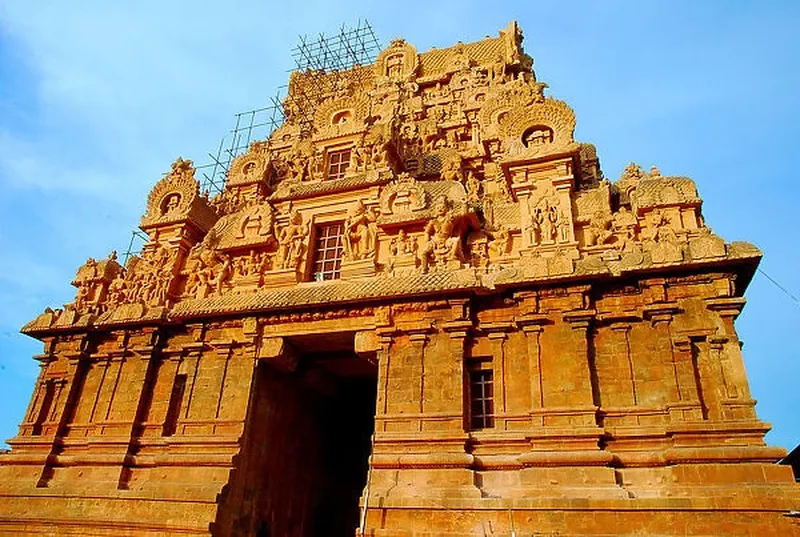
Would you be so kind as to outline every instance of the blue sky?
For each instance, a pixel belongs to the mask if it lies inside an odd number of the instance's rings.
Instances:
[[[51,2],[28,0],[7,2],[0,9],[0,387],[0,438],[12,437],[25,410],[38,370],[32,355],[42,351],[39,343],[17,333],[21,326],[48,305],[56,307],[73,299],[72,276],[87,257],[103,257],[112,249],[124,250],[144,208],[147,192],[178,154],[203,163],[231,127],[234,113],[265,105],[292,66],[290,51],[299,35],[336,31],[339,25],[368,17],[383,43],[402,35],[421,51],[493,35],[515,18],[524,30],[526,51],[534,57],[538,78],[550,84],[549,94],[567,101],[577,111],[577,139],[596,143],[605,175],[614,180],[629,161],[658,166],[664,174],[693,176],[702,194],[707,223],[726,240],[749,240],[766,252],[761,268],[799,297],[797,217],[800,206],[793,159],[800,133],[800,46],[795,27],[800,20],[800,4],[791,2],[695,1],[500,2],[237,2],[93,1]],[[800,363],[795,328],[800,320],[800,307],[759,274],[747,291],[748,305],[737,323],[759,417],[774,425],[768,442],[790,448],[800,442]]]

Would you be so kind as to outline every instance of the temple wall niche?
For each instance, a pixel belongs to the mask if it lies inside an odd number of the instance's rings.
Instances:
[[[769,426],[756,418],[734,323],[762,254],[746,242],[727,243],[706,225],[695,182],[630,163],[615,182],[603,175],[595,146],[574,140],[575,112],[538,80],[515,22],[494,37],[421,53],[403,40],[393,40],[373,64],[292,72],[280,126],[231,160],[220,193],[204,192],[193,162],[179,157],[152,188],[139,226],[148,237],[139,254],[88,259],[74,274],[75,299],[61,308],[48,308],[22,330],[46,343],[32,401],[9,454],[0,454],[0,533],[63,535],[352,535],[364,509],[365,537],[528,534],[789,535],[795,527],[785,514],[800,502],[790,469],[773,464],[786,451],[763,444]]]

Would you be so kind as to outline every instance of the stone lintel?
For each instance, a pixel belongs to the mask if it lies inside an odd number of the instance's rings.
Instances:
[[[436,331],[433,320],[423,320],[421,321],[405,322],[399,321],[395,324],[394,329],[391,331],[392,335],[407,335],[411,336],[426,335]]]
[[[442,330],[449,334],[450,337],[463,338],[467,336],[474,326],[473,322],[469,320],[459,320],[457,321],[450,321],[442,324]]]
[[[596,322],[606,325],[626,324],[629,325],[632,323],[638,322],[642,320],[642,316],[636,311],[617,311],[615,312],[607,312],[599,313],[596,317]]]
[[[382,339],[375,330],[363,330],[356,332],[354,339],[354,351],[359,355],[374,353],[381,349],[382,343]]]
[[[571,327],[575,329],[586,329],[596,316],[596,310],[592,309],[581,309],[563,312],[563,317],[564,321],[570,323]]]
[[[33,359],[40,362],[40,365],[43,366],[50,362],[55,360],[58,358],[52,353],[44,353],[40,354],[33,355]]]
[[[540,331],[544,328],[542,326],[551,322],[546,314],[538,313],[528,313],[515,318],[515,321],[522,330],[526,332],[533,332]]]
[[[275,367],[281,371],[288,373],[295,371],[299,362],[299,356],[291,345],[282,337],[264,337],[261,341],[261,343],[257,358],[259,361],[263,361]]]
[[[735,319],[741,312],[746,302],[745,297],[720,297],[716,298],[710,298],[704,299],[704,303],[709,310],[718,312],[722,317],[732,317]]]
[[[514,324],[511,320],[506,322],[482,322],[477,326],[478,330],[487,334],[491,338],[498,338],[505,337],[506,332],[512,332],[515,328]]]
[[[642,311],[643,318],[649,320],[654,323],[670,321],[674,315],[682,311],[676,302],[657,302],[643,306]]]

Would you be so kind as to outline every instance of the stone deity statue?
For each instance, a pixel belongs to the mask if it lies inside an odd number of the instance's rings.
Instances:
[[[304,241],[309,232],[308,227],[303,221],[302,214],[295,210],[290,213],[289,224],[281,230],[279,238],[278,261],[279,268],[284,269],[298,269],[305,247]]]

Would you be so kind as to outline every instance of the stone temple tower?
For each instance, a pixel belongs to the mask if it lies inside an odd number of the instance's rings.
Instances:
[[[202,194],[192,162],[179,158],[151,190],[140,226],[149,238],[140,256],[87,261],[74,278],[76,299],[61,309],[48,309],[22,329],[43,343],[40,374],[11,452],[0,456],[0,535],[82,535],[349,536],[602,535],[799,535],[800,527],[787,513],[800,507],[800,490],[788,468],[773,464],[785,451],[763,444],[768,426],[756,416],[734,323],[762,253],[749,243],[726,243],[705,224],[695,182],[631,164],[614,183],[602,175],[595,146],[574,140],[575,115],[567,103],[547,95],[522,47],[522,34],[514,22],[493,38],[421,53],[403,39],[390,42],[373,63],[332,71],[308,69],[291,74],[283,124],[233,161],[221,194]]]

